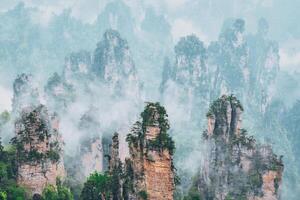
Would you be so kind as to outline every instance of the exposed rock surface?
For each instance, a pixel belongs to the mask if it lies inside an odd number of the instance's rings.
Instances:
[[[102,172],[103,170],[103,155],[102,142],[100,138],[99,137],[97,138],[92,138],[92,139],[87,141],[87,140],[82,144],[81,145],[81,151],[80,156],[81,154],[80,162],[81,164],[84,177],[88,177],[93,171]]]
[[[23,186],[28,189],[31,194],[41,194],[45,186],[48,184],[56,185],[56,178],[65,178],[65,171],[64,171],[62,146],[63,144],[62,139],[59,133],[59,123],[57,117],[54,115],[50,117],[44,105],[42,105],[35,107],[27,107],[21,112],[20,117],[16,122],[15,127],[16,137],[12,138],[12,143],[16,146],[17,150],[18,175],[17,180],[18,184]]]
[[[172,200],[175,187],[174,179],[175,175],[173,163],[173,159],[174,143],[167,133],[169,126],[164,108],[157,104],[149,103],[144,111],[141,115],[143,119],[142,122],[137,122],[133,128],[131,134],[129,134],[127,139],[129,143],[130,153],[130,159],[127,163],[127,168],[132,169],[131,174],[133,181],[132,193],[133,199],[143,199],[158,200],[163,199],[168,200]]]
[[[63,77],[56,73],[54,73],[48,80],[48,81],[44,89],[46,94],[47,102],[47,104],[51,110],[62,112],[64,112],[66,108],[70,103],[74,101],[75,97],[75,90],[73,86],[74,85],[69,84],[65,81]]]
[[[118,95],[122,95],[131,96],[137,97],[139,90],[139,86],[135,67],[130,53],[129,48],[127,41],[121,38],[120,34],[116,31],[112,30],[109,30],[104,33],[103,40],[97,44],[97,47],[94,53],[93,67],[92,70],[95,76],[109,85],[114,92]],[[130,91],[126,90],[130,88]]]
[[[204,199],[217,199],[221,200],[234,199],[261,199],[268,200],[273,199],[275,200],[280,198],[281,184],[283,165],[281,159],[274,154],[270,146],[257,144],[254,138],[246,135],[246,131],[241,128],[241,114],[243,109],[239,101],[234,96],[223,96],[212,103],[208,115],[208,128],[204,135],[205,141],[209,147],[206,155],[204,164],[201,169],[199,177],[195,184],[196,187]]]
[[[192,116],[193,112],[193,108],[198,107],[205,107],[206,103],[208,107],[208,104],[210,96],[210,92],[209,88],[210,78],[208,74],[208,68],[206,62],[206,50],[202,42],[194,35],[192,35],[185,37],[181,38],[177,45],[176,45],[174,49],[176,55],[175,62],[172,66],[167,58],[165,61],[163,75],[163,79],[161,85],[161,90],[164,94],[163,95],[163,99],[167,102],[176,102],[176,105],[185,104],[189,106],[185,107],[186,119],[188,122],[191,118],[194,119],[198,116]],[[196,121],[200,121],[199,119]]]
[[[33,80],[33,76],[30,74],[21,73],[15,80],[13,86],[14,90],[14,94],[12,102],[13,114],[17,114],[25,107],[36,105],[39,103],[39,93],[37,87],[34,82]]]

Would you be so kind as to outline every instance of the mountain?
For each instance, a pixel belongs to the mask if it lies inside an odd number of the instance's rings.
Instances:
[[[194,184],[203,199],[263,199],[267,200],[274,199],[280,199],[281,194],[283,165],[282,158],[273,153],[271,146],[267,145],[261,145],[257,143],[253,136],[248,136],[246,130],[241,128],[241,116],[243,108],[235,96],[223,96],[213,102],[207,115],[208,121],[208,127],[203,136],[208,147],[199,175]]]

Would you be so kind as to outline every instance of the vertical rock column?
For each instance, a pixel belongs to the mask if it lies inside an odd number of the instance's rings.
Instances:
[[[137,122],[132,130],[132,133],[128,135],[127,139],[129,143],[130,153],[130,158],[132,162],[134,191],[137,199],[163,200],[172,200],[175,187],[174,180],[173,154],[174,148],[174,144],[167,132],[169,126],[165,109],[157,103],[148,103],[144,111],[141,115],[143,119],[141,123]]]
[[[21,113],[20,118],[16,121],[15,126],[16,137],[12,138],[12,143],[17,147],[17,153],[18,175],[17,180],[18,184],[24,186],[32,194],[41,194],[46,185],[51,184],[56,186],[56,178],[63,178],[65,174],[62,156],[62,139],[58,132],[59,125],[58,120],[54,115],[51,120],[46,109],[42,104],[41,106],[24,108]]]
[[[195,185],[203,199],[215,199],[219,200],[232,199],[267,200],[275,200],[280,199],[280,191],[282,179],[283,165],[281,159],[274,154],[271,147],[267,145],[259,145],[252,136],[247,136],[246,130],[241,129],[241,116],[243,109],[237,97],[225,95],[213,102],[207,115],[208,119],[208,129],[204,134],[205,141],[209,147],[207,155],[203,155],[205,158],[205,163],[202,167],[198,181]]]

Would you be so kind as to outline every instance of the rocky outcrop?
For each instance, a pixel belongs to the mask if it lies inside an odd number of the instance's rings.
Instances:
[[[245,28],[245,24],[244,20],[240,19],[230,20],[225,21],[220,34],[218,41],[211,43],[208,48],[208,62],[212,83],[211,81],[212,96],[216,98],[221,95],[225,94],[229,94],[233,93],[243,100],[244,95],[247,95],[248,87],[249,83],[248,48],[244,34]]]
[[[75,79],[83,79],[87,78],[87,77],[91,71],[92,63],[92,59],[91,54],[87,51],[82,51],[84,50],[77,52],[75,52],[71,53],[65,60],[64,77],[67,81],[68,82]]]
[[[276,80],[279,73],[279,50],[278,43],[268,38],[269,25],[266,20],[262,18],[258,21],[258,25],[257,32],[253,35],[247,36],[247,43],[249,47],[249,66],[250,78],[249,82],[252,84],[249,87],[249,95],[251,95],[251,99],[250,103],[258,108],[259,108],[259,112],[266,113],[266,108],[270,105],[275,94]]]
[[[54,73],[48,80],[48,81],[44,89],[46,95],[47,103],[51,110],[53,110],[61,112],[65,111],[65,110],[69,104],[73,102],[75,98],[75,90],[73,86],[74,85],[69,84],[65,81],[63,77],[56,73]]]
[[[33,80],[33,76],[30,74],[21,73],[15,80],[13,85],[14,93],[14,94],[12,102],[13,114],[17,114],[25,107],[36,105],[39,103],[39,93],[38,88],[35,84]]]
[[[85,178],[89,176],[91,173],[96,171],[99,172],[103,171],[103,155],[102,142],[100,138],[98,137],[94,137],[96,138],[92,138],[89,140],[85,140],[85,141],[81,143],[80,154],[80,163],[81,169]]]
[[[82,172],[83,176],[83,180],[87,177],[92,173],[96,171],[99,172],[103,171],[103,158],[104,160],[103,151],[102,138],[99,136],[101,135],[100,128],[100,124],[97,120],[95,113],[97,109],[95,108],[90,108],[88,112],[87,112],[81,117],[79,125],[79,129],[83,134],[84,135],[81,139],[79,155],[80,159],[80,163],[78,163]]]
[[[112,91],[116,95],[122,95],[134,97],[138,97],[139,87],[135,66],[133,61],[131,55],[127,41],[121,38],[120,34],[116,31],[112,30],[107,30],[103,36],[103,40],[98,43],[96,49],[94,53],[94,58],[92,67],[92,71],[96,78],[101,80],[108,84]]]
[[[165,109],[157,103],[148,103],[144,111],[141,115],[143,119],[142,122],[137,122],[133,128],[131,134],[128,135],[127,140],[129,144],[130,154],[130,159],[126,161],[126,162],[127,176],[132,178],[132,183],[131,187],[126,187],[132,189],[130,196],[131,195],[133,199],[144,199],[157,200],[161,199],[172,200],[175,187],[174,179],[175,175],[175,170],[173,164],[174,143],[167,133],[169,126]]]
[[[254,138],[247,136],[246,131],[241,128],[241,116],[243,109],[239,101],[233,96],[223,96],[213,102],[207,115],[208,119],[208,129],[203,133],[208,149],[207,153],[205,156],[205,161],[201,169],[199,178],[194,185],[204,199],[217,199],[221,200],[234,199],[262,199],[267,200],[280,198],[281,183],[283,168],[282,160],[274,154],[270,146],[257,144]]]
[[[210,90],[209,88],[210,78],[208,74],[208,67],[206,61],[207,57],[205,48],[202,42],[194,35],[190,35],[180,39],[174,49],[176,55],[175,62],[172,66],[168,60],[165,61],[163,75],[163,80],[161,84],[161,90],[163,93],[163,98],[165,102],[176,102],[178,106],[178,104],[185,104],[184,112],[185,112],[187,122],[191,119],[197,119],[197,116],[192,116],[193,112],[192,112],[195,107],[200,108],[201,112],[205,110],[205,104],[208,108],[208,104],[210,96]],[[170,111],[172,112],[172,106],[170,106]],[[200,122],[200,119],[196,120]],[[177,111],[173,111],[176,113]]]
[[[124,199],[123,196],[123,170],[122,165],[119,154],[119,140],[118,133],[115,133],[113,136],[110,150],[109,165],[109,174],[111,175],[112,187],[111,189],[112,193],[112,199],[115,200],[119,200]]]
[[[56,115],[49,116],[47,109],[42,105],[35,107],[28,107],[23,109],[18,119],[15,124],[15,128],[16,136],[12,139],[12,143],[17,147],[17,160],[18,170],[17,183],[22,186],[28,189],[31,194],[41,194],[46,185],[51,184],[56,186],[56,178],[65,178],[65,171],[64,171],[62,146],[63,144],[61,136],[59,133],[59,121]]]

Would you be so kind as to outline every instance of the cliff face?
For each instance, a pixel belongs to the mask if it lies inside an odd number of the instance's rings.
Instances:
[[[83,114],[80,120],[78,128],[82,133],[83,135],[80,140],[80,146],[79,151],[76,157],[78,161],[77,161],[73,167],[76,169],[77,175],[79,180],[84,180],[92,173],[96,171],[101,173],[103,170],[103,162],[104,156],[102,140],[100,128],[100,124],[96,117],[96,108],[91,108]],[[78,166],[80,166],[79,168],[78,170]]]
[[[279,199],[280,195],[282,173],[283,171],[283,165],[281,159],[274,154],[270,146],[257,144],[254,138],[246,135],[246,131],[241,128],[241,114],[243,109],[239,101],[234,96],[223,96],[212,104],[208,113],[208,128],[204,135],[205,141],[209,147],[205,158],[205,162],[200,172],[199,178],[195,185],[204,199],[218,199],[222,200],[227,199],[263,199],[267,200],[274,199]]]
[[[96,171],[100,172],[103,171],[103,155],[102,142],[100,138],[93,138],[90,140],[85,140],[85,142],[81,144],[80,157],[80,166],[82,166],[82,169],[83,175],[85,178],[89,176],[92,172]]]
[[[12,138],[12,143],[16,146],[17,150],[18,175],[17,179],[17,183],[28,189],[31,194],[41,194],[45,186],[48,184],[56,185],[56,179],[65,177],[62,153],[62,139],[58,131],[59,129],[59,123],[56,115],[50,116],[44,106],[41,105],[36,107],[30,107],[24,108],[15,124],[16,137]]]
[[[65,81],[63,77],[56,73],[54,73],[48,80],[48,81],[44,89],[46,96],[47,100],[47,104],[51,110],[59,111],[60,113],[64,112],[69,104],[74,101],[75,97],[75,90],[73,86],[74,85],[69,84]]]
[[[168,135],[166,131],[168,130],[169,126],[164,108],[157,104],[148,103],[145,110],[142,114],[143,120],[142,122],[137,122],[132,130],[131,134],[129,134],[127,139],[129,143],[130,155],[130,168],[132,169],[133,193],[132,195],[137,199],[146,199],[155,200],[164,199],[169,200],[173,199],[173,195],[175,187],[174,179],[175,173],[174,175],[173,157],[174,145],[172,140]]]
[[[13,113],[16,114],[22,110],[22,108],[30,106],[37,105],[39,102],[39,93],[37,87],[34,83],[32,75],[23,73],[16,78],[13,85],[14,93],[13,99],[12,102]]]
[[[209,88],[210,78],[208,74],[208,67],[206,61],[206,50],[202,42],[194,35],[191,35],[186,37],[181,38],[177,45],[174,48],[176,56],[175,59],[175,63],[171,65],[169,61],[165,60],[163,75],[163,80],[161,84],[161,88],[165,102],[176,102],[178,106],[178,104],[186,104],[185,110],[186,116],[186,120],[194,119],[198,117],[193,115],[193,107],[205,107],[205,103],[208,106],[210,96],[210,92]],[[201,121],[199,119],[195,121]]]
[[[130,53],[129,48],[127,41],[121,38],[120,34],[116,31],[112,30],[109,30],[104,33],[103,40],[98,43],[94,53],[93,67],[92,70],[94,75],[99,79],[107,83],[113,92],[118,95],[123,95],[127,96],[138,97],[139,87],[135,66]],[[130,88],[130,91],[126,90],[126,88]]]

